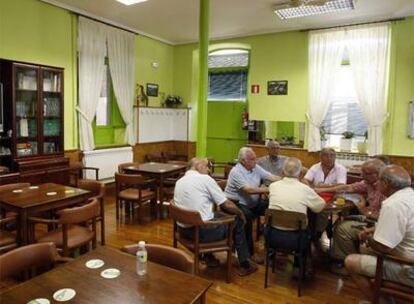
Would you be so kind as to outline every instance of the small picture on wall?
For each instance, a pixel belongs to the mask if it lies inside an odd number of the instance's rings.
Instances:
[[[146,86],[146,94],[147,96],[158,97],[158,84],[147,83]]]
[[[268,85],[267,92],[268,90],[268,95],[287,95],[288,91],[288,81],[284,80],[282,81],[268,81]]]

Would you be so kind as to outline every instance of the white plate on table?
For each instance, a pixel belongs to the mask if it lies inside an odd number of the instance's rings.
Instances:
[[[101,272],[101,276],[104,278],[111,279],[118,277],[120,275],[121,271],[115,268],[109,268],[107,269],[106,269]]]
[[[32,300],[27,303],[28,304],[50,304],[50,301],[48,299],[44,298],[39,298]]]
[[[104,261],[99,259],[92,259],[88,261],[85,264],[87,268],[94,269],[102,267],[104,265]]]
[[[46,195],[49,196],[53,196],[57,194],[57,192],[53,192],[55,191],[51,192],[47,192]]]
[[[54,300],[58,301],[59,302],[63,302],[68,301],[74,298],[76,294],[76,292],[74,289],[70,288],[62,288],[64,289],[57,290],[53,295]]]
[[[29,186],[29,189],[34,190],[32,189],[37,189],[40,187],[36,186]]]
[[[21,193],[24,191],[21,189],[16,189],[11,191],[14,193]]]

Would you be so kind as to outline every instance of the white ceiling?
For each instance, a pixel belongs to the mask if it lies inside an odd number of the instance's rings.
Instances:
[[[319,28],[356,23],[375,21],[414,15],[414,0],[357,0],[353,11],[327,14],[281,21],[273,12],[273,7],[278,4],[286,2],[288,0],[210,0],[210,39],[226,38],[285,31],[315,28]],[[126,28],[135,31],[171,44],[180,44],[198,41],[199,0],[150,0],[146,2],[130,6],[126,6],[114,0],[39,0],[64,7]]]

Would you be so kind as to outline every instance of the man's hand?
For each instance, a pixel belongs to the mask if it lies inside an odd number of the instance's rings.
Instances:
[[[364,227],[362,231],[360,232],[358,236],[360,241],[360,243],[364,243],[373,235],[374,231],[374,227],[370,228],[368,228]]]

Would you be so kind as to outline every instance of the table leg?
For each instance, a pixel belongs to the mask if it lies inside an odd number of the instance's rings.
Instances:
[[[205,297],[206,293],[205,292],[201,295],[200,300],[200,304],[205,304],[206,302],[206,295]]]
[[[20,242],[23,246],[24,245],[28,244],[28,217],[27,210],[23,209],[25,210],[21,210],[20,215]]]
[[[159,184],[159,218],[161,219],[163,218],[163,214],[164,208],[163,210],[164,193],[163,186],[164,178],[163,174],[160,175]]]

